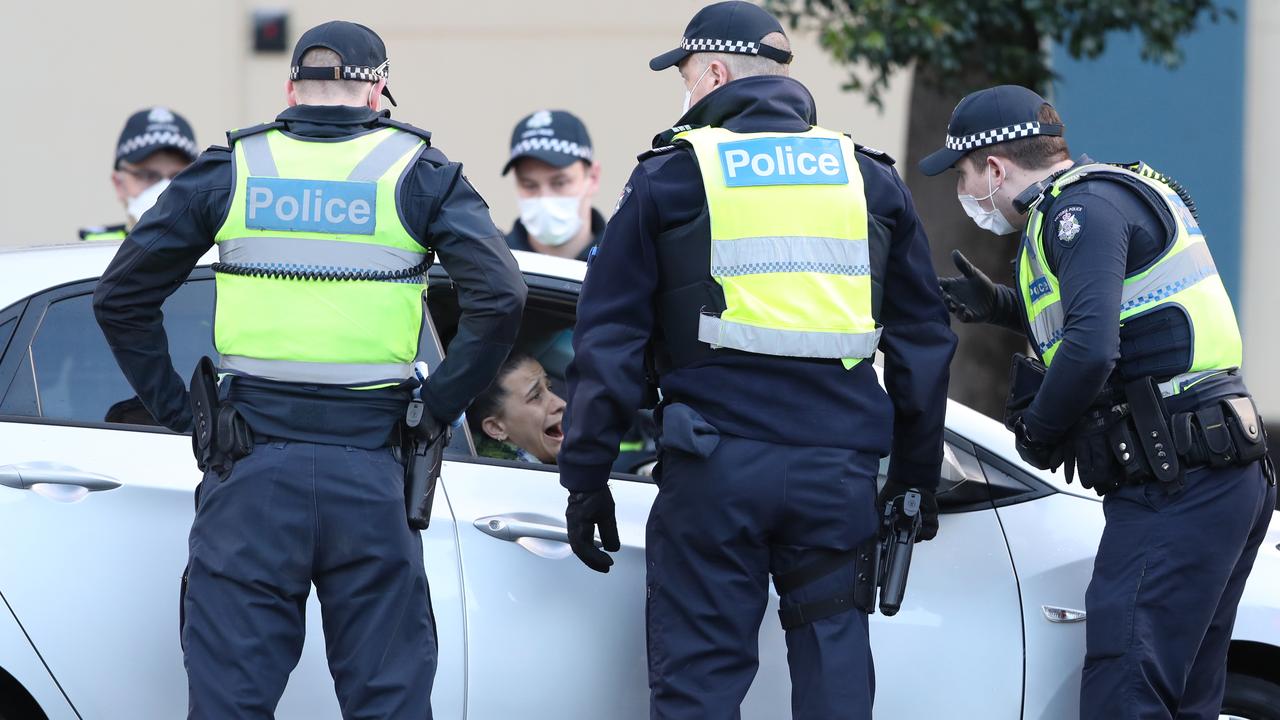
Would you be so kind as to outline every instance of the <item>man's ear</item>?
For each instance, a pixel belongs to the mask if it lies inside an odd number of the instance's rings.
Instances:
[[[369,97],[368,107],[377,113],[381,109],[380,106],[382,95],[382,91],[387,83],[386,79],[379,79],[374,85]]]
[[[289,107],[294,107],[300,104],[298,100],[294,83],[292,79],[288,79],[285,84],[287,103]]]
[[[601,166],[599,162],[591,162],[587,168],[586,179],[586,190],[585,195],[589,197],[595,195],[598,190],[600,184],[601,170]]]
[[[486,435],[499,442],[507,440],[507,433],[501,421],[496,416],[490,416],[483,419],[481,426]]]
[[[716,87],[724,85],[730,82],[732,78],[726,65],[721,60],[712,60],[710,63],[710,70],[708,76],[716,82]]]
[[[987,165],[990,170],[993,183],[999,184],[1007,179],[1009,169],[1007,160],[994,156],[988,156],[987,161]]]

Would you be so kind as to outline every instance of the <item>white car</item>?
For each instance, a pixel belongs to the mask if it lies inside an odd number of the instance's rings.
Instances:
[[[187,707],[186,681],[178,635],[178,597],[198,475],[188,438],[148,425],[93,319],[90,293],[116,249],[115,243],[0,252],[0,711],[1,720],[182,717]],[[618,474],[612,482],[623,546],[609,575],[593,573],[571,555],[564,529],[565,496],[553,467],[479,458],[463,431],[445,465],[424,549],[439,634],[439,669],[432,698],[436,718],[486,720],[645,719],[649,716],[644,624],[644,525],[657,488],[644,477]],[[948,409],[947,461],[940,488],[941,526],[937,540],[917,546],[904,605],[897,617],[871,617],[878,684],[875,711],[877,718],[1075,718],[1085,639],[1083,599],[1104,517],[1095,495],[1022,463],[1002,426],[955,402]],[[1280,522],[1273,522],[1242,601],[1229,660],[1227,713],[1256,720],[1280,719]],[[584,264],[517,252],[530,292],[519,348],[553,354],[572,323]],[[212,353],[213,274],[202,265],[166,303],[164,319],[178,375],[187,377],[199,356]],[[312,597],[305,649],[277,712],[281,718],[338,718],[339,712],[324,657],[318,605]],[[744,718],[767,720],[789,717],[789,684],[783,635],[775,614],[768,613],[760,633],[761,667],[743,708]],[[452,336],[457,299],[443,272],[432,273],[431,311],[442,338]],[[562,371],[563,359],[546,361],[553,376]]]

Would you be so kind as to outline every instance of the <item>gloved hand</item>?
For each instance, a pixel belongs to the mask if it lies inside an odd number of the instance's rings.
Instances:
[[[608,486],[595,491],[570,493],[566,511],[566,523],[570,545],[575,555],[588,567],[598,572],[607,573],[614,562],[613,558],[595,546],[594,535],[598,525],[604,549],[610,552],[620,551],[620,541],[617,527],[614,500]]]
[[[888,482],[881,491],[877,500],[877,516],[881,515],[886,504],[897,497],[905,494],[909,490],[914,489],[921,495],[921,527],[917,537],[917,542],[930,540],[935,538],[939,527],[938,516],[938,507],[935,492],[899,482]]]
[[[980,270],[973,266],[959,250],[953,250],[952,260],[962,276],[944,277],[937,278],[947,309],[963,323],[988,322],[993,318],[997,300],[997,292],[995,284]]]
[[[1029,437],[1022,417],[1018,416],[1014,422],[1013,430],[1015,435],[1017,450],[1021,458],[1029,464],[1037,468],[1047,470],[1054,470],[1064,463],[1064,454],[1062,446],[1058,444],[1039,441]]]

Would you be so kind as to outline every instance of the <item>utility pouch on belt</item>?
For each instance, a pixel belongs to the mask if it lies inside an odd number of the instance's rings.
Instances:
[[[1048,369],[1040,361],[1017,352],[1013,357],[1010,373],[1009,393],[1006,401],[1005,426],[1012,431],[1017,418],[1030,406],[1044,381]]]
[[[203,471],[213,470],[217,472],[226,472],[235,461],[250,454],[253,450],[254,442],[252,431],[234,407],[221,405],[218,395],[218,384],[217,373],[212,360],[206,356],[200,360],[192,376],[189,390],[193,416],[192,446],[199,469]]]
[[[1175,415],[1172,423],[1177,449],[1189,465],[1209,465],[1216,468],[1246,465],[1266,456],[1268,441],[1262,420],[1251,397],[1237,396],[1216,401],[1197,410]]]
[[[1126,384],[1124,390],[1130,409],[1141,449],[1150,473],[1171,491],[1175,491],[1181,487],[1184,475],[1169,425],[1167,411],[1157,385],[1152,378],[1146,377]]]

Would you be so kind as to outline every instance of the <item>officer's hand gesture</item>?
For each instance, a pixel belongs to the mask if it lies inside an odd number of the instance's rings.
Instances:
[[[614,501],[608,486],[596,491],[570,493],[566,513],[566,520],[569,543],[575,555],[588,567],[598,572],[607,573],[614,562],[613,558],[595,546],[594,535],[598,526],[604,550],[611,552],[620,551],[620,541],[617,526]]]
[[[952,254],[953,262],[962,275],[950,277],[940,277],[938,281],[947,308],[962,322],[969,323],[990,321],[993,315],[997,299],[997,291],[995,285],[982,271],[978,269],[958,250],[954,250]]]

